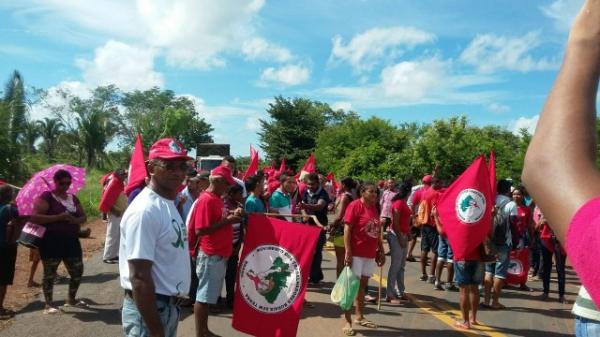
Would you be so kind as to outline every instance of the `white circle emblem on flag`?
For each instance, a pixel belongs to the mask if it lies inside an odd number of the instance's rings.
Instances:
[[[293,305],[300,293],[302,282],[300,267],[295,257],[287,250],[279,246],[273,245],[263,245],[257,247],[247,255],[240,265],[239,272],[239,282],[241,295],[247,304],[255,309],[264,313],[273,314],[283,312]]]
[[[482,219],[486,209],[486,202],[485,198],[482,193],[477,190],[473,189],[466,189],[461,191],[456,199],[455,207],[458,218],[463,222],[468,224],[475,223]]]
[[[509,265],[507,271],[508,274],[516,275],[518,276],[522,274],[524,270],[524,267],[522,263],[519,259],[511,258],[509,262]]]

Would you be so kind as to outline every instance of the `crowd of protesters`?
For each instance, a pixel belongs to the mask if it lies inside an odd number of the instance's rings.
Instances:
[[[563,66],[542,114],[526,158],[523,179],[531,192],[506,180],[498,181],[491,234],[487,241],[470,252],[453,252],[436,206],[446,184],[438,178],[437,168],[414,187],[412,179],[382,181],[378,185],[345,177],[337,190],[326,177],[313,172],[260,172],[242,181],[238,178],[235,159],[227,156],[218,167],[209,172],[196,172],[182,144],[173,139],[160,139],[150,147],[147,165],[148,179],[128,195],[128,204],[120,193],[101,209],[107,216],[108,225],[103,261],[119,264],[120,283],[124,291],[122,322],[125,336],[175,336],[182,304],[193,305],[197,336],[216,336],[209,329],[208,318],[211,305],[219,304],[222,285],[226,285],[226,296],[221,304],[232,307],[237,260],[244,238],[247,213],[266,213],[310,226],[322,226],[309,273],[309,284],[318,288],[325,278],[321,266],[323,249],[329,239],[336,255],[336,273],[346,266],[361,280],[353,320],[351,310],[344,312],[343,334],[355,335],[354,325],[374,329],[378,326],[364,316],[364,304],[369,301],[367,284],[376,267],[385,264],[384,239],[388,242],[390,261],[385,301],[399,306],[411,299],[405,285],[405,263],[418,261],[413,253],[420,236],[420,275],[413,275],[439,291],[458,291],[462,316],[455,328],[466,329],[478,324],[477,312],[480,307],[502,311],[502,291],[508,281],[510,255],[525,253],[531,260],[531,278],[541,277],[543,285],[541,300],[549,300],[550,276],[554,265],[558,276],[558,301],[565,303],[565,261],[567,253],[583,284],[573,308],[577,336],[600,336],[600,313],[596,305],[600,300],[600,273],[595,265],[600,245],[600,178],[596,164],[595,108],[600,66],[600,1],[587,0],[572,29]],[[54,188],[36,197],[32,215],[21,216],[14,204],[14,190],[9,184],[0,187],[0,317],[13,317],[16,313],[3,306],[7,288],[13,282],[18,238],[24,222],[44,227],[45,233],[32,255],[32,276],[39,260],[43,266],[42,288],[45,303],[44,314],[59,314],[52,296],[58,264],[64,263],[70,276],[67,306],[88,307],[87,303],[76,298],[84,268],[78,231],[86,216],[77,197],[67,191],[73,179],[68,171],[60,170],[54,174]],[[125,173],[119,170],[110,176],[107,185],[124,183]],[[516,284],[521,291],[531,291],[525,279]],[[441,282],[444,266],[447,270],[446,282]],[[36,286],[31,275],[29,285]]]

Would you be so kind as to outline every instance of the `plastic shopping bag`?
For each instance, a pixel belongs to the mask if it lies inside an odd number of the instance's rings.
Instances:
[[[342,310],[346,311],[351,309],[358,292],[360,285],[360,281],[358,277],[354,274],[350,267],[346,266],[342,271],[335,284],[332,290],[331,294],[331,298],[332,302],[340,306]]]

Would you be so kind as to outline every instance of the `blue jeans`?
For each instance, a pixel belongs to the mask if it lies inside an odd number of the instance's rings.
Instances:
[[[600,337],[600,322],[598,321],[590,320],[576,315],[575,323],[575,327],[576,337]]]
[[[438,248],[437,252],[438,256],[438,261],[450,263],[454,262],[453,261],[453,252],[451,247],[449,244],[448,240],[440,235],[438,235]]]
[[[395,234],[387,232],[387,240],[389,244],[391,259],[390,266],[388,272],[388,278],[386,292],[387,298],[392,298],[397,296],[396,289],[397,285],[398,292],[402,295],[405,291],[404,278],[406,261],[408,250],[408,238],[405,236],[402,240],[406,241],[405,247],[401,247],[398,238]]]
[[[149,337],[149,332],[135,303],[130,297],[125,296],[122,311],[122,320],[124,335],[127,337]],[[158,311],[160,320],[166,337],[176,337],[177,328],[180,315],[180,308],[163,300],[157,300],[156,304]]]
[[[483,280],[483,276],[484,272],[483,264],[479,261],[455,261],[454,264],[455,278],[454,276],[455,281],[458,286],[477,285],[481,284]]]

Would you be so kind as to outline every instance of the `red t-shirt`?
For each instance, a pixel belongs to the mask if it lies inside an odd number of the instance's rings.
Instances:
[[[206,228],[220,221],[224,216],[224,204],[220,196],[206,191],[201,193],[197,200],[190,216],[190,224],[188,225],[190,248],[192,255],[196,247],[194,247],[196,240],[195,230]],[[216,255],[224,257],[229,257],[232,253],[233,230],[231,224],[223,226],[213,233],[208,235],[203,235],[200,240],[200,247],[203,252],[208,255]]]
[[[375,205],[369,206],[365,205],[360,199],[350,202],[346,210],[344,218],[344,222],[352,226],[351,243],[352,252],[353,256],[368,258],[375,258],[380,235],[380,230],[379,213]]]
[[[421,201],[424,193],[431,187],[426,185],[425,185],[413,193],[412,200],[412,205],[417,208]]]
[[[408,235],[410,230],[409,227],[410,223],[410,219],[412,212],[406,203],[402,200],[397,200],[392,203],[392,210],[398,212],[399,218],[400,232]],[[390,226],[389,229],[392,230],[392,226]]]
[[[429,206],[430,214],[432,209],[437,206],[437,203],[441,194],[442,193],[438,190],[433,189],[435,188],[429,188],[423,193],[422,200],[423,201],[427,202]],[[434,220],[432,215],[430,215],[430,219],[427,225],[429,225],[435,227],[435,220]]]
[[[517,218],[518,220],[516,224],[516,228],[518,232],[519,233],[516,233],[518,237],[521,237],[527,230],[527,228],[532,217],[531,211],[529,207],[522,205],[521,206],[517,206]]]

